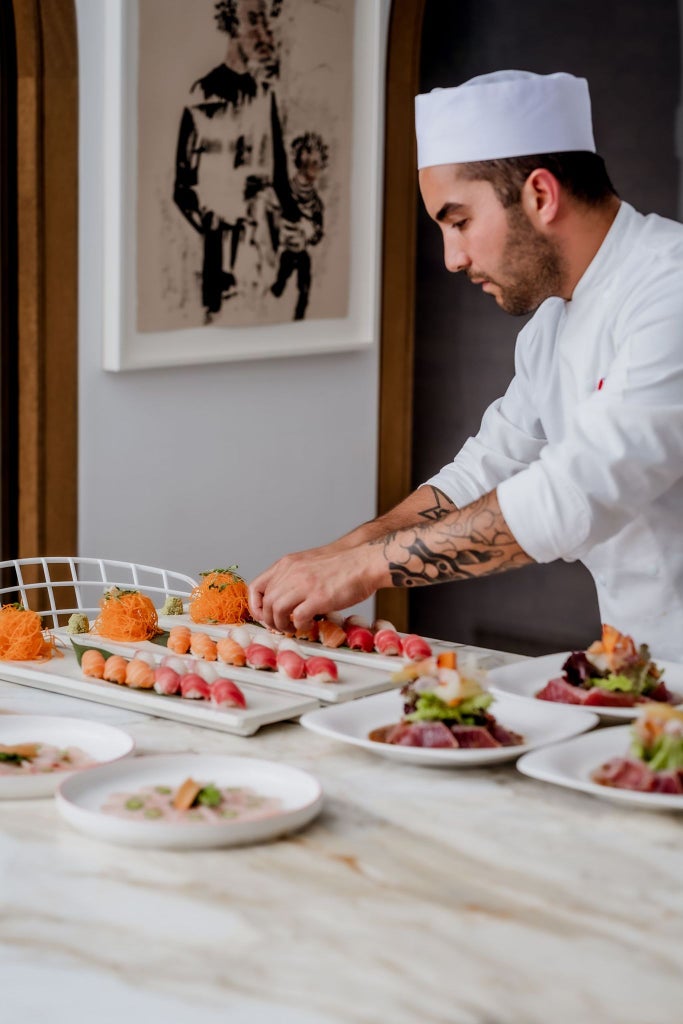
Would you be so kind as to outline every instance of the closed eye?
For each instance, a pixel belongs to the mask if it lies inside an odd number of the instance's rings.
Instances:
[[[451,226],[459,230],[463,230],[468,223],[470,218],[465,218],[460,220],[453,223]]]

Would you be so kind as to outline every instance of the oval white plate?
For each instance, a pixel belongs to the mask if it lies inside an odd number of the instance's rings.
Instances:
[[[616,726],[573,738],[554,746],[526,754],[516,763],[519,771],[532,778],[588,793],[600,798],[653,810],[683,810],[683,795],[641,792],[604,786],[593,782],[590,777],[591,773],[611,757],[628,756],[631,730],[629,726]]]
[[[315,778],[304,771],[279,763],[249,758],[215,755],[176,754],[138,757],[117,764],[98,767],[67,779],[57,790],[57,806],[62,816],[77,829],[93,837],[117,844],[139,847],[192,848],[228,846],[265,841],[298,829],[309,823],[321,810],[323,799],[321,786]],[[133,791],[147,785],[179,786],[187,777],[219,786],[247,786],[266,796],[280,798],[284,809],[272,816],[254,821],[209,823],[195,822],[134,821],[104,813],[101,809],[110,793]]]
[[[572,652],[564,652],[532,659],[492,669],[487,673],[487,685],[491,692],[500,695],[515,696],[537,702],[535,694],[552,679],[562,676],[562,666]],[[630,708],[573,705],[556,702],[538,701],[538,704],[596,714],[603,720],[615,719],[630,720],[636,717],[642,708],[643,704]],[[656,660],[658,665],[664,672],[664,679],[668,687],[676,696],[678,704],[683,698],[683,665]]]
[[[9,715],[0,717],[0,743],[7,745],[32,742],[46,743],[62,748],[72,746],[79,747],[91,756],[93,760],[101,763],[110,762],[126,757],[134,748],[134,742],[131,736],[119,729],[99,722],[67,717],[28,715]],[[26,775],[0,775],[0,799],[20,799],[50,796],[66,777],[75,774],[72,770]],[[78,773],[91,769],[77,769]]]
[[[554,706],[540,702],[535,705],[512,698],[499,698],[490,709],[500,724],[524,735],[526,741],[523,745],[478,749],[439,748],[435,749],[395,745],[369,740],[368,735],[371,730],[397,722],[402,718],[403,700],[398,692],[393,691],[357,700],[344,705],[328,707],[305,714],[300,720],[302,725],[325,736],[358,746],[390,759],[424,766],[441,767],[482,765],[514,759],[526,751],[544,744],[557,742],[587,730],[597,724],[598,718],[581,712],[569,717],[565,708],[558,711]]]

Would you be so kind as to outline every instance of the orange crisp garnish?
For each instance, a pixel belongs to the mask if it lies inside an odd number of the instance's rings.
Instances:
[[[238,566],[231,566],[227,569],[216,569],[201,574],[203,580],[192,592],[190,597],[189,612],[191,619],[197,623],[219,623],[240,624],[250,621],[247,584],[235,571]]]
[[[446,651],[440,653],[437,658],[437,666],[441,668],[456,669],[457,667],[457,655],[455,651]]]
[[[43,629],[42,620],[38,613],[25,608],[20,603],[3,605],[0,609],[0,660],[26,661],[31,660],[48,660],[55,653],[55,639]]]
[[[152,638],[159,633],[157,612],[150,598],[134,590],[122,590],[115,587],[105,593],[100,602],[100,613],[92,627],[92,632],[109,639],[135,642]]]

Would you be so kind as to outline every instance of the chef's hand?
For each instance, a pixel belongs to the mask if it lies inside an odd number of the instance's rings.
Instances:
[[[324,548],[287,555],[275,563],[251,583],[249,591],[250,610],[254,619],[271,628],[286,632],[308,626],[315,616],[348,607],[369,597],[381,586],[391,585],[381,547],[365,544],[342,551],[329,551]]]

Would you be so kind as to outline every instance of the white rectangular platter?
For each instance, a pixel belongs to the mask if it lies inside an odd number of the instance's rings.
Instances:
[[[339,651],[325,648],[318,644],[301,644],[306,654],[313,653],[329,657],[338,664],[339,682],[327,683],[317,682],[305,678],[294,680],[277,672],[230,666],[219,662],[211,663],[221,675],[228,677],[240,685],[244,683],[277,691],[311,697],[323,703],[339,703],[391,689],[397,685],[391,678],[391,672],[382,665],[392,660],[380,657],[381,665],[374,663],[369,668],[365,663],[357,664],[335,657]],[[158,663],[164,656],[172,654],[164,646],[148,641],[129,643],[110,640],[91,634],[80,634],[73,637],[75,643],[96,647],[132,658],[135,651],[144,651],[153,655]],[[194,630],[205,632],[214,638],[227,635],[228,627],[213,626],[200,626],[192,624]],[[391,664],[391,671],[397,671],[403,666],[403,659],[395,658]],[[69,644],[70,638],[64,629],[53,630]],[[173,655],[189,662],[196,660],[192,655]],[[184,624],[179,616],[173,616],[171,625]],[[159,624],[163,628],[168,628],[165,620]],[[261,627],[250,627],[253,633]]]
[[[87,679],[82,675],[74,650],[65,650],[63,658],[53,658],[47,662],[0,662],[0,679],[163,718],[244,736],[252,735],[263,725],[295,718],[320,706],[315,699],[239,682],[247,702],[247,708],[215,707],[207,701],[197,701],[176,696],[163,696],[152,691],[135,689],[95,679]]]
[[[306,656],[321,655],[331,658],[335,661],[352,665],[363,666],[376,670],[383,669],[390,673],[397,672],[409,662],[401,656],[387,656],[372,652],[368,653],[343,647],[335,648],[328,648],[318,642],[296,641]],[[186,612],[182,615],[166,616],[159,615],[159,627],[169,631],[173,626],[185,625],[193,630],[205,632],[215,638],[227,636],[233,626],[216,624],[206,625],[194,623]],[[445,641],[438,641],[425,638],[432,648],[433,655],[437,655],[443,651],[456,649],[462,645]],[[251,622],[247,627],[257,643],[260,635],[267,634],[268,630],[257,624]],[[403,638],[406,634],[399,633]]]

